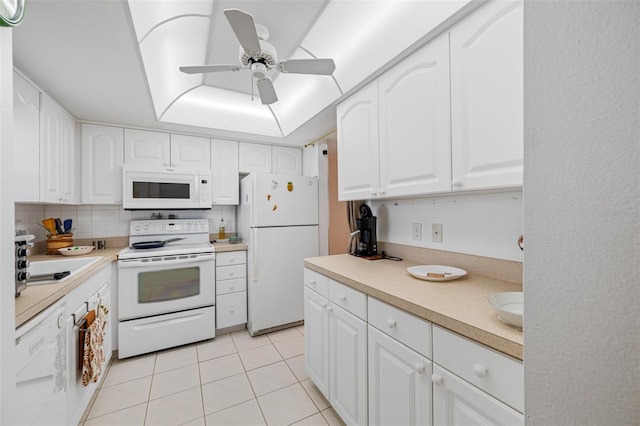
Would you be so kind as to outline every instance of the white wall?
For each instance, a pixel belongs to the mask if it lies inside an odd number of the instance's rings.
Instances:
[[[373,213],[378,218],[377,225],[378,240],[407,245],[510,260],[523,261],[522,251],[517,247],[517,240],[522,232],[522,191],[511,192],[474,194],[443,195],[434,197],[380,201],[371,202]],[[433,223],[442,224],[442,243],[432,243],[431,229]],[[413,240],[412,223],[422,223],[422,241]]]
[[[0,424],[10,424],[9,416],[15,387],[14,348],[15,331],[14,275],[15,271],[14,266],[15,259],[14,230],[11,225],[14,220],[13,197],[13,114],[12,33],[10,28],[0,27],[0,222],[5,226],[0,226],[0,293],[0,378]]]
[[[525,413],[529,425],[609,425],[638,424],[640,420],[640,47],[640,1],[585,2],[571,1],[531,1],[524,4],[525,100],[525,221],[526,243],[524,269],[525,308]]]

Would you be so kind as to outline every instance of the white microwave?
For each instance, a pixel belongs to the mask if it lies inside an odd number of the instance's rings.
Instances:
[[[147,168],[136,166],[124,166],[123,171],[123,208],[128,210],[143,209],[211,209],[211,170],[198,170],[175,168]]]

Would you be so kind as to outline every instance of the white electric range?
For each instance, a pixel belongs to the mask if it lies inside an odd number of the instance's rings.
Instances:
[[[171,219],[167,220],[132,220],[130,226],[130,246],[122,250],[118,255],[118,357],[123,358],[208,339],[215,337],[215,255],[213,246],[209,242],[209,219]]]

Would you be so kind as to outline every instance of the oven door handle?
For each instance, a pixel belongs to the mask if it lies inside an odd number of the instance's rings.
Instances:
[[[118,269],[129,268],[135,268],[154,267],[168,265],[174,265],[194,263],[202,263],[208,261],[215,261],[215,255],[211,255],[194,257],[195,258],[184,258],[186,259],[175,258],[167,260],[155,260],[142,261],[141,259],[125,260],[118,260]]]

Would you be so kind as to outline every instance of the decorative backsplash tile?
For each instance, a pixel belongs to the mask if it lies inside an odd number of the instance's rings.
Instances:
[[[235,206],[216,206],[209,210],[183,210],[169,211],[165,210],[151,211],[132,211],[124,210],[121,206],[101,205],[44,205],[15,203],[15,221],[16,229],[23,229],[30,234],[35,234],[35,241],[44,241],[48,232],[41,225],[42,220],[49,217],[64,219],[72,219],[73,223],[72,230],[75,238],[101,238],[129,236],[129,224],[132,219],[150,219],[152,214],[161,214],[166,219],[171,213],[177,218],[209,218],[210,233],[216,233],[221,219],[224,218],[227,232],[235,233],[236,211]]]

